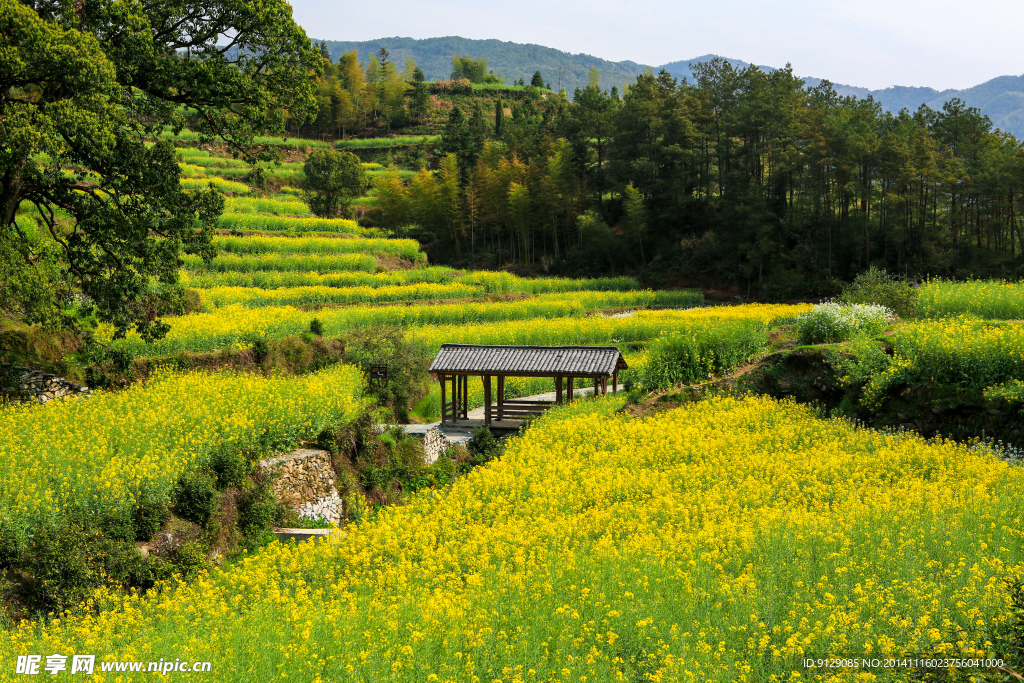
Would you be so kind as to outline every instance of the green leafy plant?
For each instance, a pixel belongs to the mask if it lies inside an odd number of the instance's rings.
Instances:
[[[838,298],[839,302],[847,304],[875,304],[885,306],[902,318],[913,318],[916,314],[918,291],[911,284],[881,269],[873,267],[857,276]]]
[[[274,521],[281,515],[281,506],[274,498],[268,481],[261,479],[238,496],[237,502],[239,515],[238,522],[239,527],[245,536],[250,537],[258,536],[269,530],[273,525]]]
[[[177,515],[202,527],[206,526],[212,517],[217,507],[217,491],[213,477],[203,471],[192,471],[184,474],[180,477],[173,492],[174,510]]]

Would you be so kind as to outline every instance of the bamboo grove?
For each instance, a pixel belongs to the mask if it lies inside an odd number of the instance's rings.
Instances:
[[[787,68],[770,72],[715,61],[696,66],[695,83],[678,82],[666,73],[641,75],[621,92],[602,89],[595,71],[588,86],[571,97],[510,92],[506,101],[494,96],[465,98],[452,107],[442,137],[433,149],[437,167],[405,180],[393,174],[376,179],[374,219],[387,228],[418,224],[450,259],[490,257],[493,261],[536,265],[565,274],[645,270],[652,283],[670,274],[739,286],[745,293],[780,299],[805,293],[832,294],[839,282],[874,264],[910,277],[1017,276],[1024,271],[1024,237],[1017,218],[1024,186],[1024,151],[1017,139],[994,128],[988,118],[954,99],[941,110],[884,112],[878,102],[838,96],[828,81],[810,89]]]

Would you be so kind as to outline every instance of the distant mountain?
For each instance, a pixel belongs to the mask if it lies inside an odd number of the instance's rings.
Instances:
[[[538,69],[547,83],[557,91],[560,85],[571,95],[575,88],[587,86],[590,68],[596,67],[600,74],[602,87],[607,89],[615,85],[621,90],[624,85],[634,82],[637,75],[643,73],[646,67],[631,61],[614,62],[583,54],[575,55],[555,49],[533,44],[521,44],[496,40],[477,40],[454,37],[419,39],[393,37],[361,42],[341,41],[326,41],[331,57],[336,60],[343,53],[357,50],[361,61],[383,48],[387,49],[391,60],[400,65],[408,58],[413,58],[429,80],[447,79],[451,74],[453,56],[457,54],[486,58],[489,70],[504,77],[507,84],[522,78],[528,83]]]
[[[447,79],[450,74],[452,58],[455,54],[486,58],[490,70],[500,74],[510,83],[521,78],[528,82],[538,69],[545,80],[556,90],[561,86],[571,95],[575,88],[587,86],[590,68],[596,67],[600,75],[601,86],[606,89],[616,85],[620,90],[649,68],[656,72],[663,69],[676,78],[693,81],[692,65],[718,58],[711,54],[652,67],[629,61],[615,62],[584,54],[572,54],[544,46],[491,40],[478,40],[452,37],[418,39],[395,37],[361,42],[341,41],[326,41],[330,54],[335,60],[344,52],[358,50],[361,61],[383,47],[389,51],[391,59],[400,64],[407,58],[413,58],[429,80]],[[949,99],[958,98],[989,116],[995,126],[1024,140],[1024,76],[1001,76],[968,89],[939,91],[932,88],[899,86],[876,90],[833,83],[838,94],[863,98],[872,95],[886,110],[897,112],[903,108],[913,111],[925,104],[938,111]],[[726,58],[736,69],[750,66],[746,61]],[[822,78],[803,77],[808,88],[818,85]],[[758,65],[762,70],[771,71],[774,67]]]

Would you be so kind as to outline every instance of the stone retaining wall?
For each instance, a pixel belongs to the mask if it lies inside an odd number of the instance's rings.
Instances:
[[[427,431],[423,436],[423,443],[425,454],[425,460],[427,464],[431,464],[435,462],[441,453],[451,447],[451,441],[436,427]]]
[[[271,489],[276,499],[306,517],[317,517],[336,524],[340,523],[342,507],[330,454],[326,451],[315,449],[298,449],[288,454],[260,461],[260,467],[271,479]]]
[[[53,399],[74,395],[88,395],[89,389],[52,374],[25,367],[0,363],[0,401],[32,401],[44,404]]]

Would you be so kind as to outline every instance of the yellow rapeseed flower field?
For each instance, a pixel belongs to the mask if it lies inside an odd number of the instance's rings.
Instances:
[[[366,402],[361,396],[362,377],[356,368],[339,365],[316,374],[287,378],[268,378],[246,374],[165,373],[123,392],[98,392],[90,397],[52,402],[44,406],[24,404],[0,408],[0,522],[24,529],[45,518],[55,518],[73,510],[95,515],[114,509],[130,509],[142,489],[164,500],[179,475],[191,467],[204,465],[215,451],[222,449],[258,454],[293,444],[297,439],[315,437],[328,423],[352,420]]]
[[[885,371],[872,377],[865,389],[865,399],[869,405],[879,402],[890,389],[909,383],[955,386],[980,393],[983,389],[1013,380],[1024,380],[1024,323],[988,322],[970,318],[947,319],[902,325],[888,339],[894,347],[893,359]]]
[[[471,472],[443,492],[424,492],[328,541],[312,545],[274,544],[231,568],[139,598],[97,593],[94,614],[45,624],[26,624],[0,634],[0,652],[16,654],[96,654],[98,660],[211,660],[211,680],[515,682],[534,681],[907,681],[907,670],[809,671],[801,659],[814,656],[991,655],[990,630],[1009,616],[1004,579],[1024,569],[1024,471],[977,449],[855,428],[845,421],[818,419],[810,408],[763,398],[709,400],[642,420],[617,414],[615,400],[585,402],[553,411],[512,444],[501,459]],[[120,673],[95,680],[149,680]],[[3,667],[0,680],[18,680],[11,667]]]
[[[968,314],[991,319],[1024,320],[1024,283],[1016,283],[1001,281],[977,281],[957,282],[941,280],[933,280],[926,283],[921,287],[917,304],[919,317],[937,318]]]
[[[117,347],[131,349],[135,354],[151,356],[166,355],[182,351],[211,351],[248,343],[255,337],[275,338],[303,332],[314,317],[322,322],[327,334],[334,335],[353,329],[379,325],[424,326],[425,335],[437,325],[478,323],[490,321],[530,321],[524,324],[540,331],[549,328],[548,338],[555,341],[533,343],[573,344],[578,342],[568,338],[561,342],[554,332],[554,323],[547,319],[569,316],[581,316],[589,311],[630,306],[676,305],[681,301],[688,303],[693,296],[689,291],[601,291],[544,294],[528,299],[510,302],[478,302],[432,305],[349,306],[307,312],[290,306],[269,306],[253,309],[238,304],[226,305],[211,313],[199,313],[168,319],[171,329],[165,338],[147,345],[131,332],[125,340],[111,342]],[[594,330],[607,329],[596,317],[587,322]],[[109,341],[111,330],[102,328],[100,336]],[[502,325],[509,329],[525,329],[519,324],[514,326],[507,322]],[[669,318],[658,329],[669,329]],[[434,336],[447,334],[448,330],[439,330]],[[724,307],[720,310],[739,310],[739,307]],[[508,341],[483,343],[532,343]],[[580,327],[579,320],[566,325]],[[809,310],[809,305],[790,309]],[[665,311],[660,313],[671,314],[680,312]],[[445,341],[460,341],[457,337]]]

